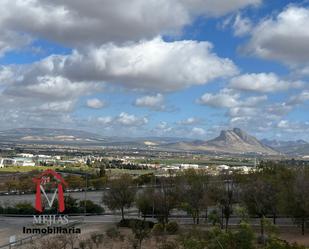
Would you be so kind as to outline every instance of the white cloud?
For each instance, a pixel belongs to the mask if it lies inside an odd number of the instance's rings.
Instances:
[[[251,6],[255,6],[259,5],[262,1],[263,0],[215,0],[217,1],[211,0],[179,0],[185,4],[185,6],[193,12],[200,14],[215,16],[219,16],[227,14],[227,13],[235,11],[251,5]]]
[[[158,94],[156,95],[149,95],[141,97],[136,99],[134,105],[140,107],[146,107],[155,110],[164,110],[165,106],[164,105],[164,98],[162,94]]]
[[[197,101],[199,104],[211,106],[211,107],[226,108],[234,107],[239,105],[239,100],[240,94],[230,89],[223,89],[217,94],[205,93],[204,95],[200,97]]]
[[[300,94],[292,96],[291,96],[288,102],[288,104],[293,105],[301,104],[309,100],[309,90],[304,90],[306,91],[302,91]]]
[[[105,102],[101,100],[96,98],[91,98],[93,99],[88,99],[86,102],[86,106],[93,109],[100,109],[104,107],[105,105],[106,107],[106,103]]]
[[[223,108],[226,112],[227,121],[229,126],[236,127],[241,127],[249,131],[251,130],[263,128],[273,126],[274,122],[277,122],[293,110],[293,106],[289,104],[284,102],[280,103],[276,103],[267,102],[268,98],[267,95],[263,95],[244,97],[241,93],[231,89],[223,89],[218,93],[214,94],[208,93],[202,96],[198,101],[201,104],[210,106],[216,108]]]
[[[0,21],[0,30],[6,30],[15,34],[28,33],[37,38],[37,37],[72,46],[78,46],[87,44],[98,45],[108,42],[114,42],[121,43],[130,40],[136,41],[142,39],[150,39],[157,35],[170,34],[181,31],[184,26],[189,24],[198,15],[219,16],[251,5],[255,5],[261,2],[261,0],[219,0],[215,1],[209,0],[134,0],[127,1],[119,0],[90,0],[86,1],[82,0],[56,0],[52,1],[40,0],[21,1],[17,0],[1,0]],[[11,43],[5,40],[2,50],[6,50]],[[10,37],[8,41],[13,41]]]
[[[212,46],[209,42],[184,41],[166,42],[159,37],[152,40],[130,44],[123,46],[117,46],[113,44],[104,45],[96,49],[92,49],[85,54],[75,53],[65,60],[63,72],[71,78],[106,81],[120,83],[125,86],[130,88],[153,89],[161,91],[172,91],[182,89],[189,86],[205,84],[219,77],[226,77],[234,75],[238,70],[231,60],[219,57],[215,54],[211,52]]]
[[[67,101],[50,102],[44,103],[34,108],[33,107],[33,112],[37,111],[50,112],[59,112],[63,113],[70,112],[74,109],[75,101],[69,100]]]
[[[95,83],[85,82],[74,82],[62,76],[39,75],[30,80],[33,81],[28,81],[27,77],[20,76],[21,80],[17,80],[14,84],[9,85],[4,91],[5,94],[12,96],[30,98],[36,98],[44,100],[51,100],[60,99],[77,98],[82,95],[86,95],[96,90],[100,89],[99,85]]]
[[[19,33],[7,30],[6,31],[4,26],[0,32],[0,57],[4,55],[6,53],[15,50],[17,50],[30,44],[31,43],[31,39],[29,35]],[[0,27],[1,29],[1,16],[0,18]],[[1,10],[0,12],[1,14]]]
[[[177,123],[181,125],[193,125],[198,123],[201,121],[197,118],[193,117],[189,117],[189,118],[182,120],[178,122]]]
[[[245,74],[238,76],[235,77],[230,80],[230,87],[240,90],[243,90],[257,92],[261,92],[265,93],[270,92],[275,92],[280,91],[287,90],[291,88],[298,88],[302,87],[303,83],[299,81],[289,81],[281,80],[276,74],[272,73],[259,73],[257,74],[254,73],[250,74]]]
[[[252,36],[245,50],[260,57],[284,62],[288,64],[297,63],[308,63],[309,59],[309,52],[308,48],[309,40],[309,29],[307,28],[309,25],[309,9],[305,7],[300,7],[289,5],[287,8],[276,16],[262,20],[252,31]]]
[[[303,134],[309,131],[309,122],[294,122],[287,120],[280,120],[277,124],[277,128],[278,128],[282,131],[292,133],[299,133]]]
[[[203,128],[195,127],[193,128],[192,128],[191,132],[192,136],[203,136],[207,133],[206,132]]]
[[[132,114],[127,114],[129,113],[121,112],[118,117],[115,118],[116,123],[124,126],[140,126],[144,125],[148,123],[148,119],[145,117],[138,117]]]
[[[0,86],[2,85],[6,85],[13,81],[15,76],[11,68],[7,66],[1,66],[0,64]]]
[[[97,120],[99,123],[99,124],[108,125],[112,124],[113,118],[108,116],[106,117],[98,117]]]
[[[232,26],[234,31],[234,35],[237,36],[243,36],[247,34],[251,31],[252,27],[252,24],[250,19],[246,17],[243,17],[238,13],[235,18],[234,22]]]
[[[166,42],[159,38],[152,40],[129,44],[123,46],[119,46],[112,44],[107,44],[100,47],[82,51],[75,51],[73,54],[65,56],[50,56],[42,60],[31,65],[20,68],[16,68],[21,79],[19,84],[15,84],[12,88],[25,84],[23,91],[28,90],[33,85],[37,88],[49,85],[45,82],[52,78],[54,83],[65,80],[75,83],[82,82],[90,82],[87,84],[93,84],[93,82],[106,82],[119,84],[131,89],[147,89],[163,91],[173,91],[185,88],[194,85],[200,85],[205,84],[217,78],[231,76],[237,74],[237,68],[231,60],[219,57],[215,54],[211,52],[212,46],[209,42],[184,41]],[[72,85],[67,82],[66,86]]]

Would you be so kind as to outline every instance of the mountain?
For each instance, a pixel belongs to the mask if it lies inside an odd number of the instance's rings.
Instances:
[[[276,150],[266,145],[262,144],[259,140],[252,136],[248,134],[244,131],[238,128],[234,128],[233,130],[223,130],[218,137],[208,141],[202,141],[200,140],[192,142],[185,142],[177,143],[170,146],[176,149],[177,148],[183,150],[191,150],[213,152],[219,153],[242,154],[249,154],[247,153],[258,154],[275,155],[280,154]]]
[[[78,130],[66,129],[61,129],[39,128],[18,128],[2,131],[0,131],[0,142],[12,142],[21,143],[56,144],[87,144],[100,143],[105,141],[105,139],[99,135],[92,133]]]
[[[290,141],[270,140],[266,139],[262,139],[261,141],[263,144],[273,148],[276,149],[276,150],[286,154],[297,155],[308,155],[309,153],[309,143],[303,140]]]
[[[17,143],[32,144],[30,143],[39,144],[80,145],[117,146],[131,148],[140,148],[157,147],[161,145],[180,142],[181,141],[192,141],[192,139],[169,137],[104,137],[100,135],[93,133],[79,130],[69,129],[62,129],[40,128],[18,128],[2,131],[0,131],[0,143]]]

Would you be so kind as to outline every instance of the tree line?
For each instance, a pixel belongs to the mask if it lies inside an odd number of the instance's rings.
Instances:
[[[209,175],[205,170],[186,170],[178,173],[174,176],[156,178],[152,176],[148,185],[156,184],[157,188],[144,188],[137,191],[136,182],[131,176],[125,174],[116,179],[109,180],[107,184],[110,189],[103,195],[103,202],[110,210],[121,210],[122,219],[125,219],[125,210],[135,205],[144,218],[153,215],[163,227],[168,223],[172,212],[185,211],[192,219],[194,224],[198,224],[203,219],[228,231],[231,217],[237,217],[242,220],[249,220],[249,218],[258,218],[260,222],[260,233],[262,237],[265,235],[270,218],[273,225],[276,225],[278,217],[290,217],[299,228],[303,236],[309,220],[309,167],[289,167],[271,162],[262,162],[256,170],[246,174],[226,172],[219,175]]]

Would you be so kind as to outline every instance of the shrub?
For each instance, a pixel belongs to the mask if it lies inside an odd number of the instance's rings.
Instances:
[[[114,227],[107,229],[106,232],[106,236],[110,238],[111,239],[115,239],[119,237],[120,237],[120,233],[118,229]]]
[[[159,249],[177,249],[179,248],[178,244],[174,241],[165,241],[167,242],[163,242],[160,246],[159,244]]]
[[[101,206],[96,204],[90,200],[82,200],[84,201],[80,201],[79,205],[81,210],[83,210],[86,205],[86,212],[89,213],[103,213],[104,211],[104,210]]]
[[[179,230],[179,226],[177,222],[169,222],[166,226],[166,230],[168,234],[176,234]]]
[[[91,239],[94,244],[95,242],[97,249],[101,243],[103,243],[104,236],[103,234],[95,233],[93,234],[91,234]]]
[[[164,232],[164,228],[163,224],[159,223],[158,223],[154,225],[152,229],[152,233],[155,235],[162,235]]]
[[[19,203],[15,205],[15,208],[18,214],[34,214],[35,212],[35,211],[31,203],[25,202],[21,202],[23,203]]]
[[[118,223],[118,227],[122,227],[133,228],[131,227],[135,225],[135,223],[144,222],[149,228],[153,228],[155,223],[151,221],[145,221],[138,219],[124,219],[122,220]]]

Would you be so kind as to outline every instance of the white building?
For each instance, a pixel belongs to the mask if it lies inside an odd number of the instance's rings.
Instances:
[[[13,164],[16,166],[35,166],[35,162],[32,159],[28,158],[13,158],[14,162]]]
[[[184,170],[182,169],[198,169],[199,167],[199,165],[197,164],[180,164],[179,168],[180,166],[180,169]]]
[[[16,155],[19,157],[28,158],[32,158],[35,156],[33,154],[27,153],[20,153]]]
[[[223,171],[224,170],[229,170],[230,168],[230,166],[226,165],[218,165],[217,168],[217,170]]]

